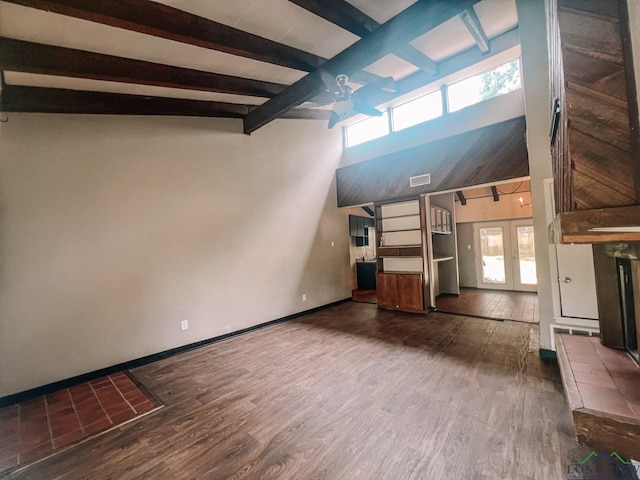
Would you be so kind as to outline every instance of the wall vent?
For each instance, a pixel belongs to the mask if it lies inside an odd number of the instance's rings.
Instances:
[[[422,175],[421,175],[410,177],[410,187],[415,187],[425,185],[427,185],[431,183],[430,174],[424,174]]]

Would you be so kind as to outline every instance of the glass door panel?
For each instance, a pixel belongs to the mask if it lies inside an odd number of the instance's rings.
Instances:
[[[508,264],[509,256],[508,232],[504,225],[496,224],[481,226],[478,230],[478,234],[480,246],[480,269],[481,275],[478,280],[480,285],[485,288],[508,289],[512,288],[512,282]]]
[[[506,284],[506,273],[504,265],[504,236],[502,227],[480,228],[482,265],[483,283],[502,284]]]
[[[519,280],[521,284],[528,285],[537,285],[536,267],[535,260],[535,249],[533,231],[533,226],[516,226],[517,250],[519,270]]]
[[[514,289],[522,291],[537,291],[536,261],[535,256],[534,233],[533,225],[530,221],[516,221],[512,222],[512,237],[514,256],[514,263],[513,267],[514,273]]]

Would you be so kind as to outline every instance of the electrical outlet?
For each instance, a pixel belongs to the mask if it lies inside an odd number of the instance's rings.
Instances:
[[[302,301],[306,301],[307,300],[307,296],[308,295],[304,294],[302,296]]]
[[[181,322],[181,330],[187,330],[189,328],[188,324],[188,320],[184,320],[182,321]]]

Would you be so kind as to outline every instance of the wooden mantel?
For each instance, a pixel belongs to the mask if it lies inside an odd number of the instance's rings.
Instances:
[[[640,242],[640,205],[626,207],[604,208],[560,213],[550,228],[550,238],[553,243],[581,243],[586,244],[624,242]]]

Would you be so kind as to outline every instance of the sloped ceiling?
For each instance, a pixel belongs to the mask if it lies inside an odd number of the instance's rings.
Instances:
[[[438,74],[438,63],[472,49],[481,49],[488,56],[493,41],[518,27],[515,0],[450,1],[418,0],[279,0],[158,0],[103,0],[94,3],[83,0],[0,0],[0,67],[3,75],[2,110],[49,112],[200,115],[244,118],[247,134],[276,118],[327,118],[332,105],[320,106],[306,101],[327,101],[326,89],[318,74],[320,66],[332,75],[348,72],[354,89],[383,77],[392,77],[399,82],[398,96],[427,83]],[[388,45],[393,45],[392,53],[384,53]]]

